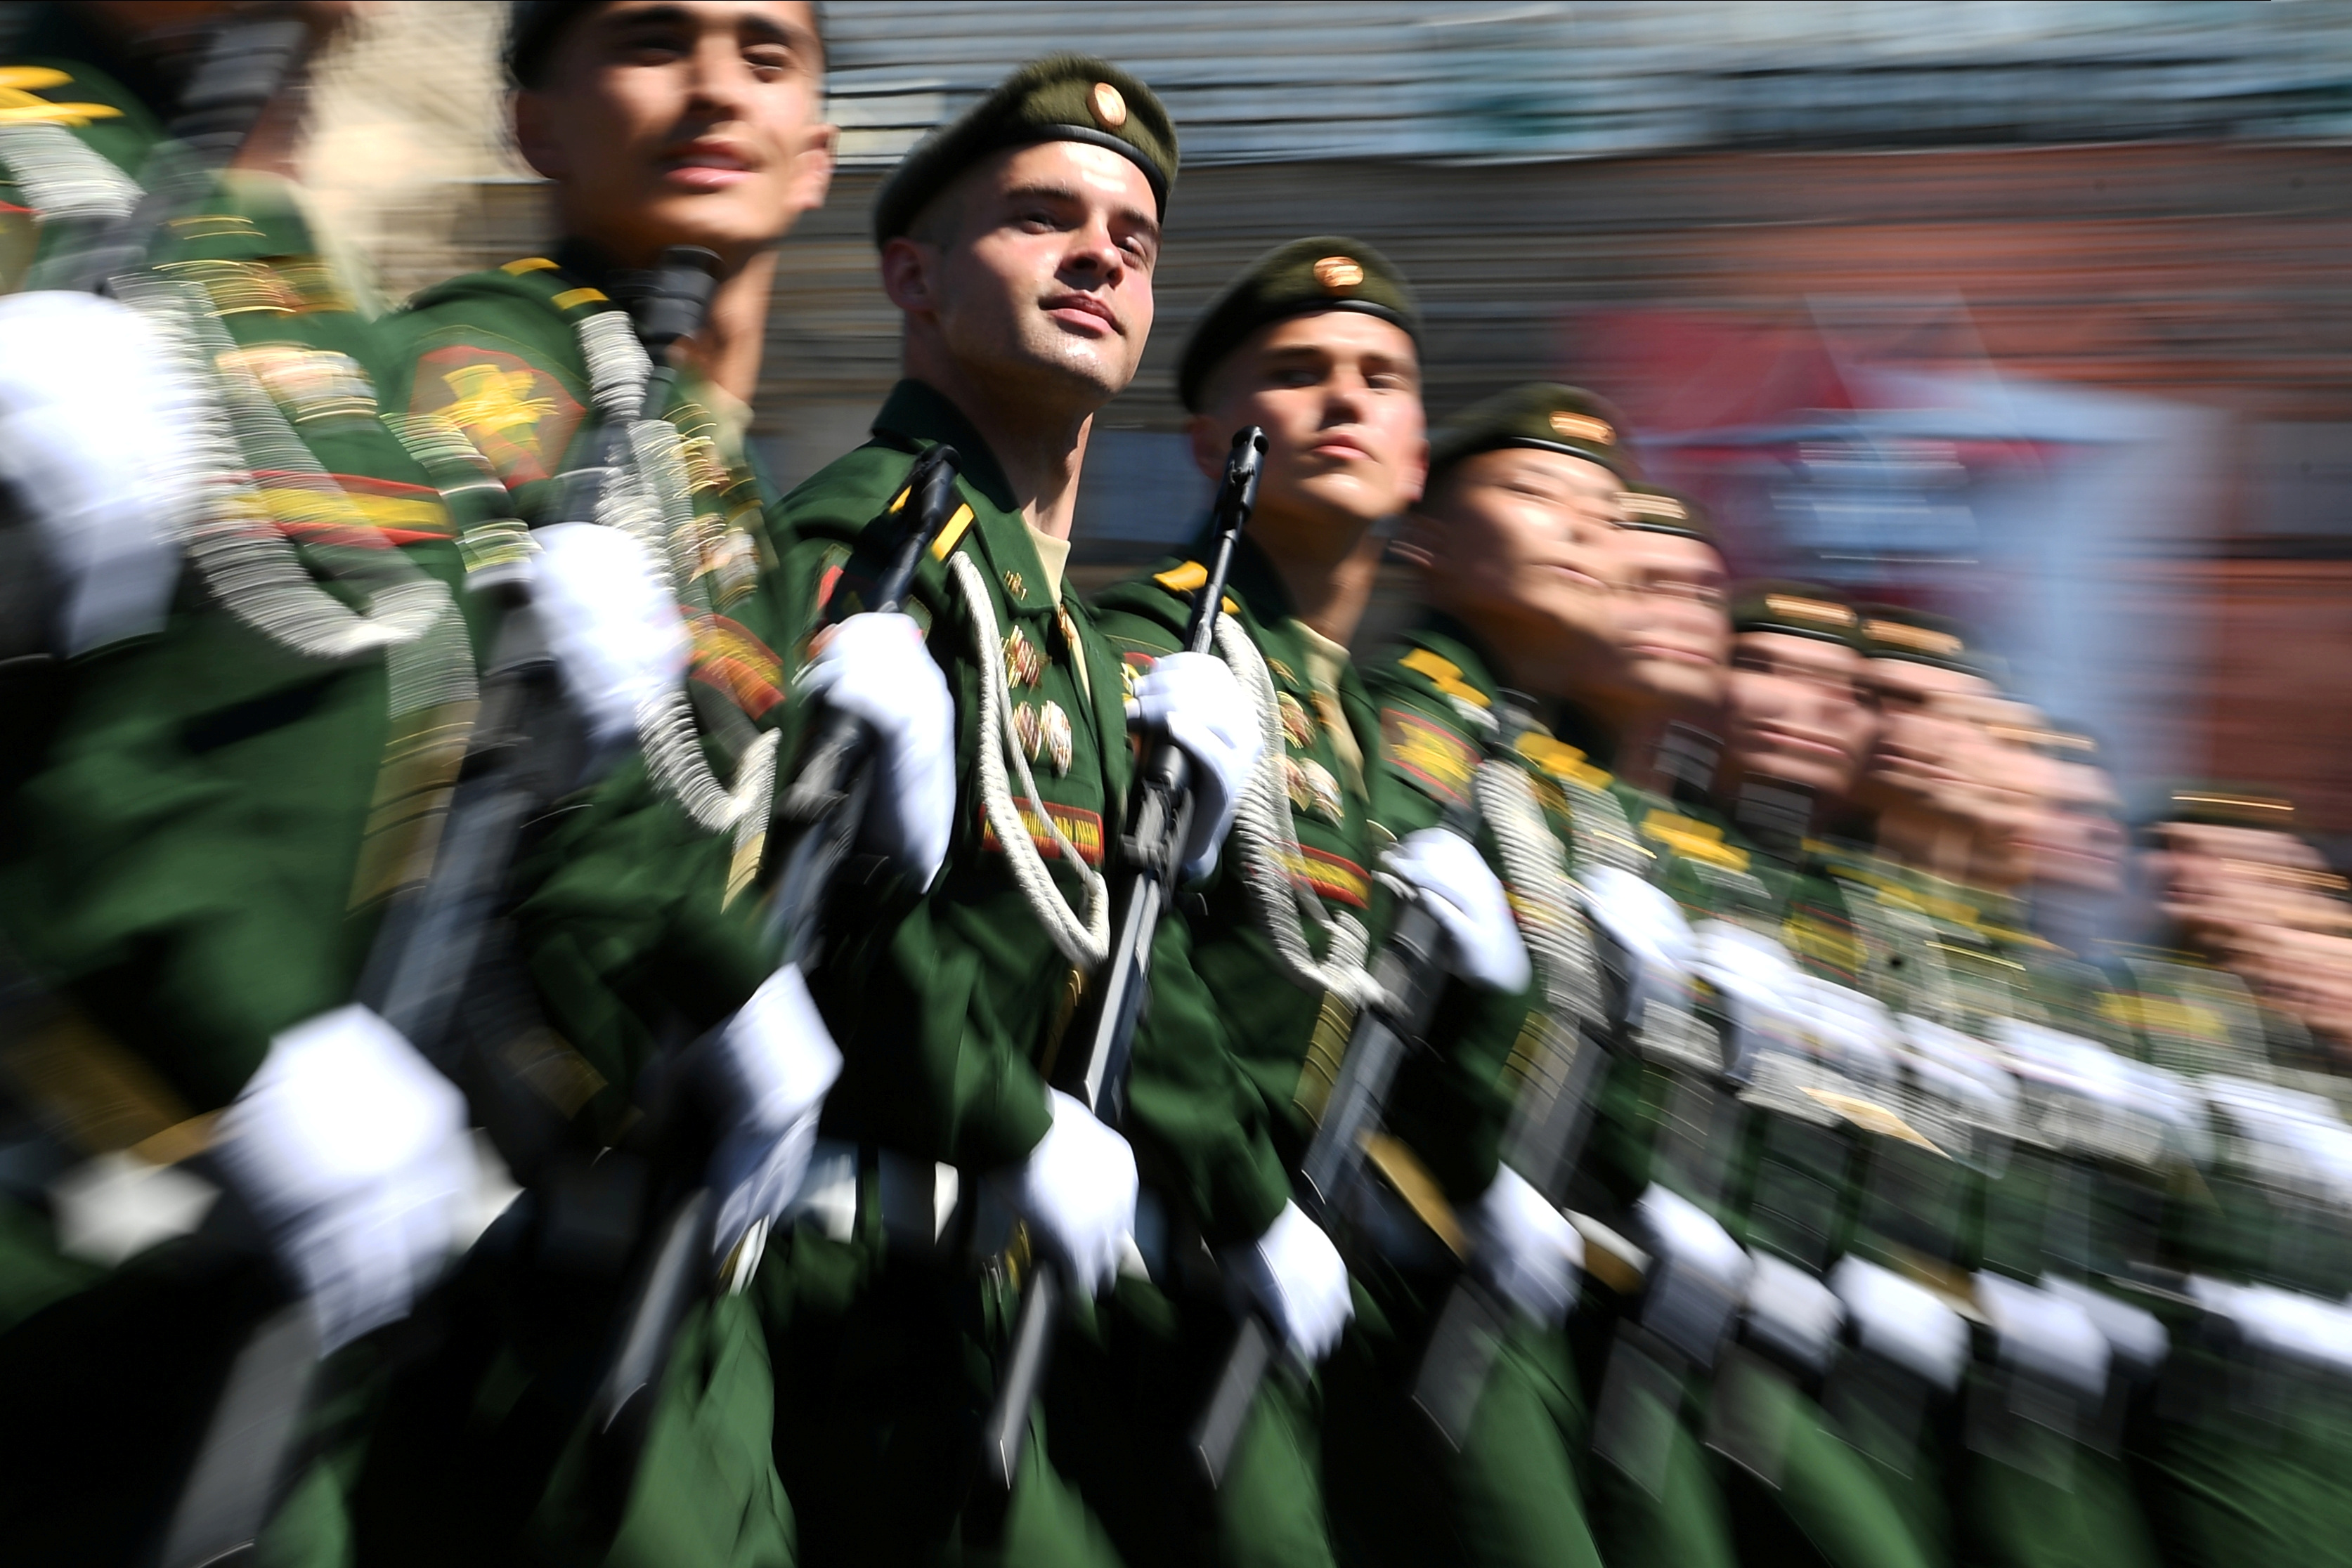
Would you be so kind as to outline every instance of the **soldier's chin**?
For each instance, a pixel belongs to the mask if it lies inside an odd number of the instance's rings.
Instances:
[[[665,193],[653,204],[650,227],[660,232],[662,246],[699,246],[729,256],[753,250],[780,240],[790,228],[793,215],[781,202],[771,199],[769,183],[762,180],[720,192],[699,193]]]

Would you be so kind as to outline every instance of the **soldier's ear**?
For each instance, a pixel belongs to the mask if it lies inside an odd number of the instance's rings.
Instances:
[[[512,96],[513,128],[518,150],[533,171],[549,180],[562,180],[569,174],[570,167],[553,127],[551,105],[545,94],[523,88]]]
[[[1223,479],[1234,432],[1223,429],[1212,414],[1193,414],[1186,428],[1195,465],[1203,476],[1213,480]]]
[[[884,242],[879,260],[882,287],[893,305],[909,316],[929,316],[936,311],[935,272],[942,254],[938,247],[902,235]]]
[[[818,209],[824,204],[835,165],[839,135],[836,126],[826,124],[814,128],[810,143],[795,155],[786,202],[795,215]]]
[[[1404,492],[1404,497],[1409,505],[1420,503],[1425,494],[1431,447],[1425,437],[1417,442],[1412,457],[1401,465],[1401,486]]]

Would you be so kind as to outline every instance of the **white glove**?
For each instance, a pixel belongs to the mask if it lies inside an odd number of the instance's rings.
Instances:
[[[59,575],[55,628],[62,652],[71,655],[161,628],[181,564],[176,530],[200,480],[191,440],[196,399],[152,329],[132,308],[91,295],[43,290],[0,299],[0,475],[28,511],[49,561]]]
[[[1162,655],[1136,683],[1125,708],[1129,722],[1164,731],[1194,763],[1195,810],[1182,854],[1181,874],[1189,880],[1205,876],[1213,867],[1264,745],[1264,734],[1230,667],[1213,654],[1181,652]]]
[[[1667,893],[1623,868],[1603,865],[1580,873],[1585,892],[1584,905],[1589,917],[1606,933],[1618,948],[1628,969],[1624,1022],[1640,1025],[1650,999],[1661,998],[1668,1006],[1685,999],[1696,958],[1695,940],[1682,909]]]
[[[1465,979],[1497,991],[1514,992],[1527,985],[1532,970],[1504,889],[1472,844],[1446,829],[1432,828],[1412,832],[1390,851],[1383,863],[1386,870],[1412,885],[1451,938],[1450,968]]]
[[[879,775],[866,814],[863,837],[868,849],[892,858],[919,885],[928,886],[947,854],[955,803],[955,726],[952,704],[943,674],[924,647],[924,631],[904,614],[860,613],[840,622],[817,656],[796,678],[801,690],[865,721],[877,736]]]
[[[480,1177],[462,1094],[396,1031],[368,1009],[354,1005],[321,1014],[277,1037],[258,1071],[222,1116],[215,1147],[224,1172],[265,1227],[278,1256],[306,1291],[320,1327],[322,1354],[404,1315],[474,1229],[472,1199]]]
[[[708,1072],[718,1101],[721,1136],[709,1166],[710,1185],[719,1200],[713,1236],[714,1257],[725,1258],[756,1221],[779,1218],[797,1192],[811,1161],[824,1097],[841,1071],[843,1059],[818,1013],[797,966],[787,966],[774,973],[713,1036]]]
[[[1097,1295],[1114,1282],[1121,1258],[1130,1247],[1139,1186],[1134,1156],[1126,1141],[1094,1117],[1078,1100],[1058,1091],[1049,1091],[1054,1124],[1022,1166],[1004,1175],[1007,1199],[1045,1247],[1086,1289]]]
[[[1521,1176],[1506,1166],[1465,1218],[1474,1245],[1471,1261],[1479,1276],[1533,1321],[1549,1329],[1564,1325],[1573,1305],[1583,1254],[1582,1238],[1564,1216]]]
[[[1226,1277],[1239,1284],[1273,1322],[1289,1350],[1305,1364],[1318,1364],[1337,1346],[1353,1311],[1346,1267],[1328,1236],[1294,1203],[1287,1203],[1276,1220],[1255,1243],[1224,1251]]]
[[[638,708],[682,683],[690,660],[690,640],[673,597],[648,550],[635,536],[617,528],[577,521],[540,528],[531,536],[539,549],[533,601],[570,694],[599,748],[626,744],[635,738]]]

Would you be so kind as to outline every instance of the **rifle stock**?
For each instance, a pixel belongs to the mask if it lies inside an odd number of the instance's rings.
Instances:
[[[1366,1140],[1379,1129],[1393,1079],[1411,1045],[1422,1038],[1445,986],[1450,944],[1443,927],[1423,901],[1416,899],[1401,913],[1373,973],[1382,999],[1366,1009],[1356,1023],[1322,1116],[1302,1162],[1297,1194],[1298,1206],[1319,1225],[1330,1229],[1337,1203],[1362,1172]],[[1255,1310],[1244,1317],[1190,1446],[1210,1486],[1221,1485],[1264,1378],[1276,1364],[1279,1335]],[[1479,819],[1467,795],[1447,811],[1440,826],[1474,840]]]
[[[1126,1071],[1148,992],[1150,949],[1196,810],[1191,760],[1175,743],[1162,737],[1153,747],[1137,784],[1130,824],[1119,844],[1129,868],[1118,937],[1108,955],[1084,1071],[1079,1080],[1080,1097],[1096,1116],[1115,1125],[1123,1104]],[[1008,1494],[1018,1476],[1025,1444],[1028,1413],[1045,1376],[1052,1333],[1070,1286],[1056,1260],[1040,1257],[1024,1288],[1006,1369],[983,1429],[983,1463],[992,1479]],[[1251,425],[1235,434],[1213,516],[1213,555],[1187,624],[1185,652],[1211,652],[1235,543],[1254,509],[1265,443],[1262,429]]]

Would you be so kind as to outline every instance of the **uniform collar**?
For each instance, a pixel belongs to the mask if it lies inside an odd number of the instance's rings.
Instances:
[[[896,384],[870,426],[876,436],[919,444],[945,444],[954,447],[960,458],[959,473],[961,483],[1003,514],[1017,515],[1020,510],[1010,486],[983,437],[949,398],[919,381],[906,378]]]

